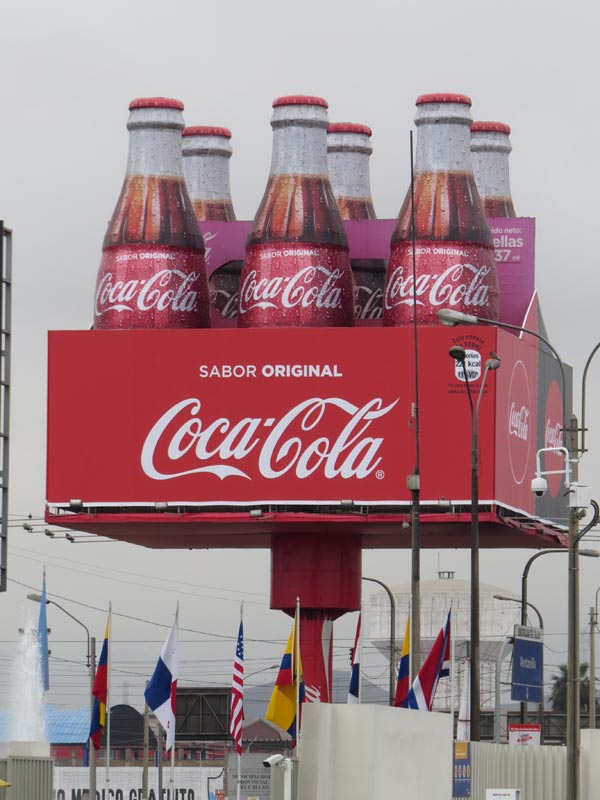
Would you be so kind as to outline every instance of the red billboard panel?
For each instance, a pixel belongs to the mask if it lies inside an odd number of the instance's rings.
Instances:
[[[480,510],[506,509],[506,518],[537,514],[529,483],[534,475],[538,424],[538,352],[535,340],[485,326],[448,329],[441,326],[417,329],[419,391],[417,394],[413,328],[77,331],[49,333],[47,505],[58,510],[75,506],[110,513],[156,511],[166,503],[183,511],[233,511],[258,504],[279,513],[299,506],[323,513],[350,500],[374,514],[407,512],[411,501],[406,478],[419,466],[421,510],[468,513],[471,499],[472,417],[463,366],[448,355],[452,345],[462,347],[478,426],[478,471]],[[486,362],[494,352],[501,357],[500,369],[486,373]],[[362,522],[376,521],[363,512]],[[419,402],[417,455],[417,398]]]
[[[76,497],[91,506],[143,506],[165,501],[190,506],[263,503],[324,504],[350,497],[359,502],[390,504],[400,502],[399,489],[405,485],[411,442],[406,432],[413,394],[410,378],[396,366],[403,331],[309,330],[276,330],[55,332],[50,334],[49,375],[48,503],[59,507]],[[73,363],[87,363],[86,378],[73,384]]]

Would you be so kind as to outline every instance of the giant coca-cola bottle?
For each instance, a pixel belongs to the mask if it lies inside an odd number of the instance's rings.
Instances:
[[[376,218],[371,194],[370,181],[369,159],[372,152],[371,137],[372,131],[368,126],[354,123],[331,123],[327,130],[328,166],[333,191],[343,220],[364,220]],[[354,282],[355,325],[365,324],[369,321],[381,320],[383,316],[383,291],[385,278],[386,262],[382,259],[351,259]]]
[[[501,122],[477,121],[471,125],[471,156],[476,184],[483,203],[486,216],[494,218],[515,216],[515,212],[510,187],[509,164],[509,155],[512,149],[509,137],[511,130],[509,126]]]
[[[167,98],[143,98],[132,101],[127,126],[129,133],[129,150],[126,176],[117,205],[110,221],[103,245],[103,254],[96,284],[94,328],[189,328],[209,326],[209,298],[204,256],[204,244],[183,177],[181,150],[181,137],[184,126],[182,115],[183,105],[180,101]]]
[[[271,170],[267,186],[249,237],[241,280],[238,323],[242,327],[327,326],[353,326],[352,278],[346,235],[329,180],[327,161],[327,102],[319,97],[289,96],[276,99],[273,104],[274,112],[271,122],[274,132]]]
[[[499,297],[492,238],[472,171],[470,148],[471,102],[467,96],[455,94],[431,94],[418,97],[416,123],[418,129],[414,186],[416,305],[417,323],[423,325],[438,324],[436,313],[440,308],[448,308],[486,318],[499,318]],[[388,266],[384,296],[384,325],[393,326],[413,323],[414,294],[411,192],[409,187],[392,239],[391,256]]]
[[[229,162],[232,155],[231,134],[228,128],[209,126],[185,127],[183,134],[183,170],[189,194],[207,247],[216,235],[210,224],[212,222],[228,222],[236,219],[231,198],[230,185]],[[236,326],[240,275],[243,261],[230,261],[212,272],[209,279],[212,321],[213,326],[224,327]]]

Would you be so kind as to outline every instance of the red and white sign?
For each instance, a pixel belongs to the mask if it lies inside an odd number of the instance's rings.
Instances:
[[[541,742],[540,729],[540,724],[509,724],[509,744],[521,746],[539,746]]]
[[[407,437],[401,442],[398,432],[407,428],[412,395],[403,370],[391,369],[387,342],[402,335],[382,331],[328,330],[289,330],[155,331],[50,333],[48,500],[53,506],[67,505],[75,496],[89,506],[150,505],[162,501],[193,506],[266,502],[323,504],[351,497],[356,501],[386,504],[398,503],[406,482]],[[69,364],[83,360],[89,365],[88,378],[74,386]]]
[[[68,507],[71,500],[80,500],[86,508],[147,508],[166,502],[174,506],[224,508],[256,504],[322,506],[340,505],[343,498],[369,506],[409,507],[411,497],[406,480],[415,467],[415,382],[413,329],[409,328],[364,328],[83,331],[49,333],[49,383],[47,500],[50,507]],[[476,401],[481,389],[486,361],[494,351],[503,359],[499,371],[488,371],[479,409],[479,496],[481,505],[500,504],[528,515],[536,511],[528,480],[535,473],[536,385],[536,347],[489,325],[454,330],[438,326],[419,329],[419,424],[421,504],[434,507],[444,500],[462,508],[470,503],[471,457],[471,416],[464,371],[448,354],[451,344],[466,348],[470,392]],[[73,364],[87,365],[75,377]]]

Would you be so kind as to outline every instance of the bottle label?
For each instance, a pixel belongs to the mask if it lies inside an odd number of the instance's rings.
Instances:
[[[499,315],[499,299],[494,249],[477,244],[417,240],[415,248],[416,300],[418,324],[438,324],[437,311],[443,307],[490,319],[497,319]],[[384,295],[384,324],[392,326],[413,323],[414,292],[412,243],[407,240],[393,243]]]
[[[353,324],[353,285],[348,252],[340,247],[295,243],[261,243],[248,246],[241,282],[239,305],[239,325],[243,327],[316,326],[347,326]]]
[[[98,276],[95,299],[95,328],[178,328],[209,327],[209,302],[204,257],[201,252],[168,247],[130,245],[104,249]]]
[[[385,262],[381,260],[371,260],[361,259],[351,261],[354,281],[354,299],[355,321],[357,325],[367,321],[381,323],[383,316],[383,296],[386,268]]]

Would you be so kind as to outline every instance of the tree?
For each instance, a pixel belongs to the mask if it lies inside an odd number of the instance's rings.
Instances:
[[[566,663],[558,666],[559,672],[551,677],[552,685],[550,699],[553,711],[557,712],[566,713],[567,697],[568,668]],[[589,667],[588,663],[580,663],[579,668],[580,692],[580,711],[588,711],[589,689]]]

